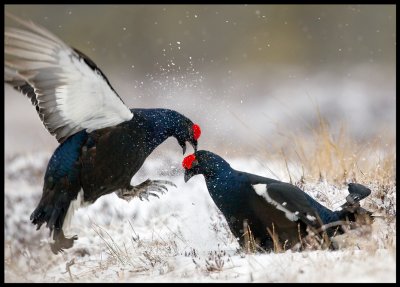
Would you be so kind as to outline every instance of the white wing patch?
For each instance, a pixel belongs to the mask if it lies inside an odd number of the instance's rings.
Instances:
[[[311,221],[315,221],[316,219],[316,217],[308,214],[307,213],[306,218]]]
[[[286,217],[290,220],[293,221],[297,221],[298,219],[298,212],[297,210],[295,214],[284,207],[288,204],[285,201],[281,206],[281,204],[273,200],[269,195],[267,189],[267,185],[265,184],[255,184],[257,185],[252,185],[257,194],[261,196],[266,199],[267,202],[273,205],[278,209],[284,212]]]
[[[118,96],[97,68],[90,67],[80,55],[58,38],[45,29],[31,22],[24,21],[12,16],[18,22],[28,30],[5,27],[5,53],[7,57],[5,61],[6,81],[15,86],[25,81],[34,89],[40,116],[46,128],[60,141],[81,130],[86,129],[90,132],[96,129],[112,126],[131,119],[133,115]]]

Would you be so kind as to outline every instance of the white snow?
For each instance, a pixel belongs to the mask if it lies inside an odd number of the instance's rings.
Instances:
[[[371,227],[353,231],[336,238],[340,247],[339,251],[319,250],[296,252],[246,254],[238,250],[239,246],[229,231],[226,221],[215,206],[208,193],[202,176],[195,176],[186,184],[183,180],[183,171],[180,167],[181,153],[174,151],[159,158],[157,152],[151,156],[133,180],[132,184],[137,184],[148,178],[172,180],[178,188],[170,188],[166,194],[161,194],[159,199],[151,197],[149,201],[141,201],[137,198],[127,202],[112,194],[104,196],[88,207],[78,209],[72,218],[71,232],[79,237],[73,248],[60,255],[52,255],[49,244],[49,231],[43,226],[38,232],[28,219],[39,200],[42,192],[42,179],[50,154],[24,155],[14,157],[5,161],[5,282],[245,282],[396,282],[396,241],[395,219],[391,222],[378,218]],[[335,209],[344,202],[347,187],[338,188],[327,183],[304,184],[303,189],[328,207]],[[268,176],[265,170],[246,158],[224,156],[236,169]],[[284,176],[285,170],[274,170],[278,175],[283,174],[281,180],[289,180]],[[20,170],[31,170],[29,177],[20,174]],[[390,205],[391,212],[395,214],[395,206]]]

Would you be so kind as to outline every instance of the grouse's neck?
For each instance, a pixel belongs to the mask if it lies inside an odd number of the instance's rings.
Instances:
[[[134,116],[132,120],[137,122],[138,125],[146,127],[146,143],[150,152],[171,136],[176,136],[177,132],[184,126],[185,117],[177,112],[172,110],[166,109],[130,109]]]
[[[230,167],[227,163],[220,162],[218,163],[209,163],[209,166],[204,170],[203,175],[204,175],[207,187],[211,194],[218,193],[218,194],[226,190],[230,190],[235,186],[231,186],[238,183],[236,176],[236,171]]]

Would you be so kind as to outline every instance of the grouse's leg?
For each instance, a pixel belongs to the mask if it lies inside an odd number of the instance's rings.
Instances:
[[[74,241],[78,239],[77,235],[74,235],[74,236],[70,238],[66,238],[62,229],[55,229],[54,232],[53,238],[54,242],[50,244],[51,249],[54,254],[57,254],[64,251],[64,249],[68,249],[72,247],[74,243]]]
[[[177,186],[173,182],[165,180],[152,180],[148,179],[141,184],[134,186],[130,186],[125,189],[121,189],[116,192],[119,197],[128,201],[129,201],[134,197],[138,196],[142,201],[144,199],[149,200],[150,195],[160,198],[155,192],[160,192],[158,193],[164,194],[168,190],[166,185],[168,185],[175,187]]]

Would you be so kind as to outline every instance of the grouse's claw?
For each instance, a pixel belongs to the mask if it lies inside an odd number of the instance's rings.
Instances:
[[[74,243],[74,241],[78,239],[78,236],[76,235],[72,236],[74,237],[68,238],[64,237],[64,234],[61,234],[56,240],[55,238],[55,242],[51,243],[50,244],[51,250],[54,254],[63,253],[65,249],[68,249],[72,247]]]
[[[153,180],[153,181],[148,179],[143,183],[136,187],[140,187],[138,196],[142,201],[144,197],[148,202],[149,200],[149,195],[154,196],[159,198],[159,196],[155,193],[154,192],[158,192],[162,194],[165,194],[168,189],[165,185],[170,185],[175,187],[177,186],[173,183],[169,181],[163,180]],[[149,192],[152,191],[154,191],[153,192]]]
[[[142,202],[143,200],[143,198],[147,200],[148,201],[149,201],[149,197],[150,195],[159,198],[159,196],[155,193],[150,192],[146,191],[144,191],[140,193],[139,196],[139,198]]]
[[[161,186],[165,185],[169,185],[174,187],[177,188],[177,187],[173,182],[165,180],[155,180],[150,182],[157,184]]]
[[[119,197],[128,201],[130,201],[133,197],[138,196],[140,200],[147,199],[145,200],[149,201],[149,196],[154,196],[159,198],[159,195],[154,192],[157,192],[163,194],[169,189],[164,185],[176,186],[175,184],[169,181],[163,180],[152,180],[148,179],[140,184],[135,186],[131,186],[126,189],[122,189],[116,192]]]

